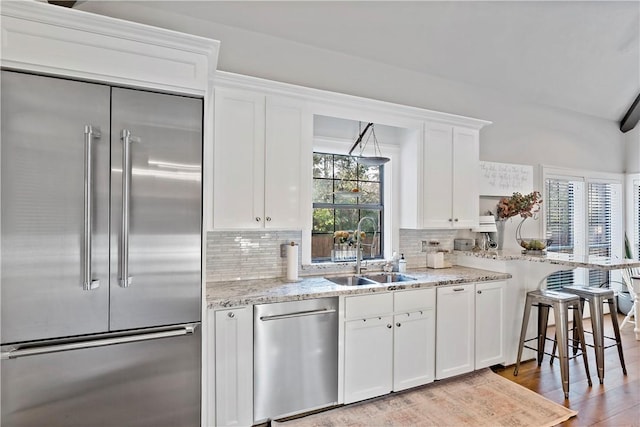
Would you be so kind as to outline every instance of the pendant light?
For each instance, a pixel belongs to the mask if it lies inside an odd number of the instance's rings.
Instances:
[[[374,123],[368,123],[364,130],[359,134],[358,138],[354,143],[349,151],[348,155],[352,156],[352,153],[356,147],[360,146],[360,152],[359,156],[353,156],[357,163],[367,166],[380,166],[390,161],[390,158],[382,157],[377,138],[375,134]],[[364,151],[369,141],[369,140],[373,135],[374,152],[374,156],[363,156]],[[365,135],[370,128],[371,130],[366,139],[363,141]]]

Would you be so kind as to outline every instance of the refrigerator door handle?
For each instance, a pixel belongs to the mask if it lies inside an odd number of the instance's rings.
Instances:
[[[121,230],[120,253],[120,286],[124,288],[128,287],[132,284],[132,279],[129,275],[128,266],[129,268],[129,227],[130,205],[131,171],[131,167],[130,144],[136,142],[140,142],[140,138],[133,137],[128,129],[121,130],[121,139],[123,143],[122,172],[122,215]]]
[[[84,235],[82,261],[83,275],[83,290],[93,290],[99,288],[100,284],[99,280],[93,280],[92,275],[92,226],[93,222],[92,218],[93,204],[92,196],[93,192],[92,178],[93,174],[92,169],[92,153],[93,155],[92,144],[93,140],[101,138],[100,128],[89,125],[84,126],[84,210]]]
[[[179,328],[142,334],[122,336],[77,342],[47,345],[38,346],[23,348],[17,347],[11,348],[7,351],[0,353],[0,359],[4,360],[37,355],[90,348],[113,345],[136,342],[152,340],[193,334],[199,324],[196,323],[181,325]]]

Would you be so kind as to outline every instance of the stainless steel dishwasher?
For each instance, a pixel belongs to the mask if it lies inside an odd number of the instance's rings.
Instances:
[[[338,393],[338,297],[298,301],[258,305],[254,307],[254,420],[258,422],[337,404]]]

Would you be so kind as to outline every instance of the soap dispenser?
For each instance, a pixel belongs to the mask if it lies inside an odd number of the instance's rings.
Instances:
[[[405,257],[404,259],[404,254],[401,254],[401,257],[398,263],[398,271],[401,273],[406,273],[407,266],[406,261]]]

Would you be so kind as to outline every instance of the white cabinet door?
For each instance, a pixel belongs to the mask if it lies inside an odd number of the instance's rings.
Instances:
[[[475,306],[476,308],[475,317],[476,339],[475,356],[475,370],[505,362],[504,327],[504,306],[506,282],[500,281],[498,282],[489,282],[476,284]]]
[[[455,127],[453,131],[452,198],[452,205],[453,227],[458,228],[472,228],[478,226],[479,216],[479,186],[478,182],[479,172],[479,134],[477,130]]]
[[[458,127],[436,123],[426,123],[425,130],[424,167],[423,228],[472,228],[478,225],[479,209],[479,192],[478,181],[479,159],[479,134],[477,130]]]
[[[425,129],[424,164],[423,163],[424,179],[423,206],[423,228],[452,228],[452,196],[453,192],[452,177],[453,172],[452,167],[452,127],[448,125],[427,123]]]
[[[302,102],[288,98],[268,96],[266,106],[266,165],[264,182],[265,186],[265,208],[264,213],[265,227],[281,229],[302,228],[302,184],[306,182],[302,174],[306,171],[305,165],[312,155],[311,144],[304,143],[312,136],[306,123],[307,117],[304,113]],[[307,119],[312,119],[310,114]],[[309,175],[307,181],[311,179]]]
[[[214,228],[259,228],[263,226],[264,213],[265,131],[265,96],[254,92],[216,88],[215,92],[214,173],[213,220]]]
[[[441,379],[472,371],[474,367],[475,332],[474,327],[475,316],[474,312],[475,300],[475,284],[470,284],[447,287],[437,289],[436,338],[436,379]]]
[[[345,322],[345,337],[344,399],[344,403],[350,403],[386,394],[392,392],[393,336],[393,316],[383,316],[349,321]]]
[[[244,307],[234,309],[215,311],[215,403],[216,425],[221,426],[250,426],[253,422],[253,332],[252,311],[251,307]]]
[[[394,315],[394,355],[393,390],[398,391],[433,382],[435,366],[435,308],[426,308],[418,311],[399,314]]]
[[[302,229],[304,174],[311,159],[312,152],[311,145],[312,133],[311,114],[306,114],[301,101],[283,97],[269,96],[262,93],[216,87],[215,94],[214,192],[213,220],[214,228],[220,229],[237,228],[257,228]]]

